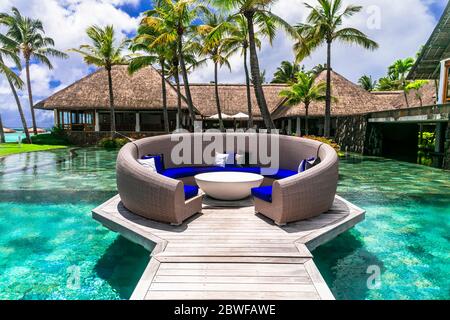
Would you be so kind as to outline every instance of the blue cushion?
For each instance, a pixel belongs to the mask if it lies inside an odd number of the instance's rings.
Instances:
[[[290,177],[294,175],[298,174],[298,172],[286,169],[278,169],[278,171],[276,174],[270,175],[265,175],[266,177],[278,180]]]
[[[186,201],[198,195],[198,192],[199,188],[197,186],[185,185],[184,186],[185,199]]]
[[[252,188],[251,191],[252,195],[257,198],[258,198],[267,202],[272,202],[272,186],[264,186],[262,187]]]
[[[149,159],[153,158],[155,162],[156,172],[162,174],[164,171],[164,167],[161,155],[145,155],[147,156],[143,156],[142,159]]]
[[[298,170],[300,173],[305,171],[310,168],[313,167],[316,159],[315,157],[311,157],[303,160],[302,161],[299,166],[299,170]]]
[[[198,174],[203,173],[221,171],[226,171],[228,168],[227,169],[219,166],[207,166],[203,167],[182,167],[170,168],[163,171],[162,174],[170,178],[176,179],[186,177],[194,176]]]

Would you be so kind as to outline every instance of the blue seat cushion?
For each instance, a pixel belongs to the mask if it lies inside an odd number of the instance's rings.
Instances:
[[[186,177],[194,176],[198,174],[210,172],[225,171],[226,171],[230,168],[226,168],[218,166],[205,166],[203,167],[179,167],[166,169],[162,174],[167,177],[175,179]]]
[[[232,166],[230,165],[225,167],[217,166],[210,166],[188,167],[182,167],[170,168],[163,171],[162,174],[170,178],[177,179],[181,178],[186,177],[194,176],[202,173],[227,171],[236,172],[244,172],[248,173],[261,174],[261,167],[250,167]],[[265,175],[266,177],[274,179],[283,179],[294,175],[299,172],[285,169],[279,169],[277,173],[272,175]]]
[[[265,177],[271,178],[277,180],[284,179],[292,176],[298,174],[298,172],[292,170],[284,169],[279,169],[277,173],[272,175],[265,175]]]
[[[251,190],[251,194],[255,197],[267,202],[272,202],[272,186],[265,186],[261,187],[253,188]]]
[[[185,185],[184,186],[185,199],[186,201],[198,195],[198,192],[199,188],[197,186]]]
[[[153,158],[155,162],[156,171],[161,174],[164,172],[163,155],[146,155],[141,158],[142,159],[151,159]]]

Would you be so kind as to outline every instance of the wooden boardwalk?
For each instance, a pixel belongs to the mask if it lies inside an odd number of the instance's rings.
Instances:
[[[315,218],[290,224],[280,227],[261,215],[254,213],[254,207],[248,206],[237,208],[220,208],[204,205],[203,212],[191,218],[180,226],[173,226],[149,220],[136,215],[124,208],[118,195],[92,211],[93,217],[111,230],[118,232],[128,239],[143,246],[152,252],[150,261],[134,291],[131,299],[335,299],[315,265],[310,251],[352,227],[364,219],[364,211],[338,196],[330,211]]]

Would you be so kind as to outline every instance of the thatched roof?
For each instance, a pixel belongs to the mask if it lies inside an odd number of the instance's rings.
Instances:
[[[246,85],[242,84],[219,84],[219,94],[221,105],[222,113],[233,115],[240,112],[248,114]],[[198,109],[202,116],[207,117],[217,114],[217,109],[216,105],[214,83],[210,84],[190,84],[190,86],[193,102],[197,109]],[[280,100],[279,92],[284,89],[287,85],[279,84],[264,84],[263,88],[269,111],[272,112],[277,106]],[[255,118],[260,118],[261,114],[254,93],[253,87],[251,87],[252,103],[252,113]]]
[[[422,101],[422,105],[425,106],[435,105],[437,101],[436,96],[436,89],[435,85],[433,81],[430,81],[422,87],[419,91]],[[405,97],[403,91],[400,91],[400,93],[397,97],[391,104],[392,109],[401,109],[409,107],[406,102]],[[420,107],[420,101],[417,96],[417,92],[411,90],[407,95],[408,102],[410,107]]]
[[[331,107],[331,112],[333,116],[341,116],[367,113],[375,111],[380,111],[390,107],[391,103],[398,97],[398,92],[395,96],[390,94],[373,94],[365,90],[336,72],[332,71],[331,81],[332,83],[332,95],[337,98],[337,101],[333,101]],[[288,117],[305,116],[305,111],[303,104],[289,107],[285,105],[283,100],[273,113],[274,119]],[[323,116],[325,112],[325,102],[312,102],[309,108],[309,116]],[[322,71],[316,79],[316,83],[326,82],[326,71]]]
[[[127,70],[127,66],[113,66],[112,73],[115,108],[118,110],[122,109],[133,110],[147,110],[151,109],[162,110],[161,77],[157,70],[152,67],[142,69],[131,76]],[[36,104],[35,108],[44,109],[57,109],[66,110],[109,109],[109,96],[107,71],[102,68],[68,86],[42,101]],[[167,97],[169,109],[176,109],[177,105],[177,96],[176,91],[168,80],[167,82]],[[186,107],[184,101],[181,106]]]

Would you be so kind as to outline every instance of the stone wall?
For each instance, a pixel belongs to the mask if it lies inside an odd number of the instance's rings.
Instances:
[[[96,145],[101,139],[105,138],[110,137],[110,132],[94,132],[72,131],[67,131],[66,133],[70,142],[71,143],[78,146],[89,146]],[[154,136],[164,134],[160,132],[121,132],[121,134],[134,139],[138,139],[146,137]],[[118,135],[115,137],[119,138],[122,137]]]
[[[443,163],[443,169],[448,170],[450,170],[450,120],[447,125],[445,136],[444,156]]]
[[[337,117],[335,140],[340,146],[342,151],[347,152],[364,153],[365,149],[367,126],[368,122],[366,116],[351,116],[347,117]]]

